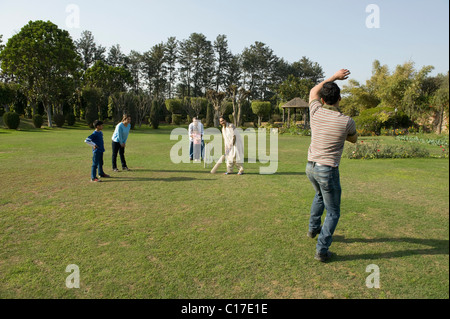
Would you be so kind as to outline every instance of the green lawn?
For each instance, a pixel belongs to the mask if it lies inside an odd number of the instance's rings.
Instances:
[[[341,181],[343,189],[342,214],[331,249],[338,255],[330,263],[322,264],[313,259],[316,241],[307,237],[309,210],[315,192],[304,174],[310,137],[280,136],[278,173],[274,175],[258,175],[260,164],[246,164],[246,176],[211,174],[199,164],[172,164],[168,154],[175,142],[169,140],[170,126],[160,130],[138,129],[130,134],[127,149],[127,159],[131,172],[111,173],[110,161],[112,126],[105,128],[105,170],[114,177],[102,183],[90,183],[91,150],[83,141],[92,131],[80,125],[74,128],[32,129],[24,122],[20,131],[0,129],[0,298],[268,298],[449,298],[449,159],[341,160]],[[81,289],[67,289],[65,267],[71,264],[80,266]],[[380,268],[380,289],[366,288],[366,267],[372,263]],[[389,142],[400,143],[392,138],[383,137]]]

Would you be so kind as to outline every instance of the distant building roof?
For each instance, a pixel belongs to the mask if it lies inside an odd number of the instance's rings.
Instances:
[[[280,107],[284,108],[309,108],[309,104],[307,102],[300,98],[295,98],[285,104]]]

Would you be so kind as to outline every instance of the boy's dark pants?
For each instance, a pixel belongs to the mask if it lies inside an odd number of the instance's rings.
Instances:
[[[113,169],[117,169],[117,154],[119,153],[122,166],[122,168],[126,168],[127,166],[125,158],[125,148],[121,147],[120,143],[112,141],[112,163]]]
[[[93,152],[93,162],[91,172],[91,179],[95,179],[96,178],[97,170],[98,168],[98,173],[100,176],[100,177],[105,175],[103,171],[103,152],[97,151],[98,152]]]

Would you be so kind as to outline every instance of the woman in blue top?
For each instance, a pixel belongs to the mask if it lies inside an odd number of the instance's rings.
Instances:
[[[122,169],[126,171],[130,171],[129,170],[126,163],[125,156],[125,150],[126,144],[130,130],[131,126],[131,117],[126,114],[123,117],[122,122],[117,125],[115,129],[114,133],[112,137],[112,160],[113,170],[118,173],[117,164],[117,155],[119,152],[122,165]]]

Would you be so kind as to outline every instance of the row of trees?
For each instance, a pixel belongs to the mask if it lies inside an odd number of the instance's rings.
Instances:
[[[156,44],[146,52],[131,51],[127,56],[121,50],[120,45],[114,45],[109,50],[96,43],[92,32],[84,31],[80,39],[73,41],[67,31],[60,29],[50,21],[30,21],[21,31],[9,39],[4,46],[0,40],[1,79],[0,84],[0,106],[13,106],[30,116],[43,108],[52,127],[52,114],[71,113],[88,121],[95,117],[103,119],[125,111],[134,112],[134,122],[139,124],[148,116],[153,104],[155,108],[153,113],[162,118],[170,114],[164,100],[179,99],[182,104],[180,114],[206,117],[209,108],[214,124],[218,125],[218,115],[230,108],[235,124],[239,125],[245,116],[250,101],[269,101],[275,110],[280,102],[299,96],[306,98],[310,89],[324,77],[321,66],[305,57],[294,63],[290,63],[276,56],[272,49],[263,43],[256,42],[243,50],[241,54],[234,54],[229,50],[227,37],[219,34],[213,43],[200,33],[192,33],[188,39],[180,41],[171,36],[165,43]],[[198,98],[207,99],[207,107],[199,108]]]
[[[67,31],[60,29],[49,21],[31,21],[4,44],[0,34],[0,106],[31,116],[38,113],[47,113],[49,126],[52,126],[52,115],[71,114],[90,123],[97,118],[118,120],[123,112],[131,113],[133,118],[132,126],[142,124],[146,118],[157,126],[159,119],[174,120],[178,123],[180,118],[199,116],[205,119],[208,126],[218,126],[218,115],[227,115],[238,127],[245,121],[260,122],[264,119],[279,117],[279,105],[296,97],[307,100],[310,89],[325,77],[319,64],[305,57],[294,63],[290,63],[279,57],[264,43],[256,42],[237,54],[230,52],[226,35],[219,35],[212,43],[201,33],[192,33],[188,39],[181,40],[171,37],[165,42],[157,44],[144,53],[132,51],[127,55],[121,51],[120,45],[114,45],[108,50],[95,42],[94,36],[88,31],[83,32],[80,39],[73,41]],[[363,85],[351,79],[343,89],[342,112],[358,119],[361,127],[371,122],[376,123],[376,129],[391,124],[404,126],[408,122],[426,122],[427,117],[433,116],[438,120],[434,125],[440,133],[449,108],[448,73],[430,77],[433,66],[426,66],[417,71],[411,61],[398,66],[392,71],[386,66],[375,60],[371,78]]]

